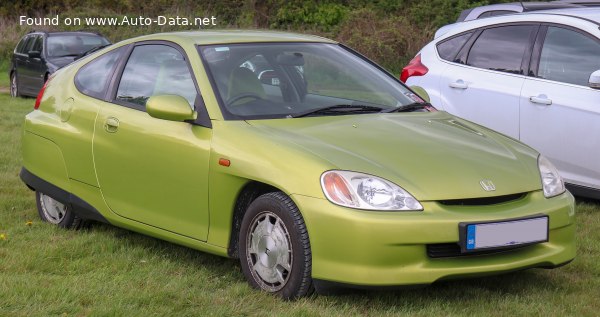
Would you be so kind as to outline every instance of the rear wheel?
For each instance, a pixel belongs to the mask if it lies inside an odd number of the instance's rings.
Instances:
[[[45,194],[38,191],[36,191],[36,199],[38,212],[41,219],[46,222],[68,229],[78,229],[82,227],[85,221],[74,214],[70,205],[64,204]]]
[[[280,192],[265,194],[257,198],[249,207],[242,222],[239,240],[240,259],[243,272],[250,284],[254,287],[278,295],[285,299],[293,299],[309,295],[313,292],[311,273],[311,253],[308,235],[303,219],[297,207],[288,196]]]
[[[16,72],[12,72],[10,78],[10,93],[11,97],[19,97],[18,86],[17,81]]]

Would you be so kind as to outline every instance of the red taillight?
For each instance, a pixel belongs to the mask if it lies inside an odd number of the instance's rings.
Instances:
[[[422,76],[428,73],[428,69],[421,61],[421,57],[419,53],[418,55],[413,58],[408,64],[407,66],[403,68],[400,79],[402,82],[406,82],[407,79],[413,76]]]
[[[45,90],[49,82],[49,78],[44,84],[43,86],[39,92],[37,96],[36,101],[34,106],[34,110],[37,110],[39,107]]]

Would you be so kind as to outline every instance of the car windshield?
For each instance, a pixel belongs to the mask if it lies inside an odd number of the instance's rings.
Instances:
[[[254,119],[351,114],[359,114],[390,111],[405,106],[424,102],[399,82],[364,59],[337,44],[321,43],[271,43],[263,44],[249,43],[247,44],[209,45],[199,47],[199,51],[208,69],[214,87],[218,92],[222,110],[226,119]]]
[[[90,34],[56,34],[54,35],[50,35],[47,40],[47,55],[51,57],[78,56],[96,47],[109,44],[108,40],[98,35]]]

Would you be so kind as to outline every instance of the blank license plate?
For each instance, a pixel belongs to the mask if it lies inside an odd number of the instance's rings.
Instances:
[[[499,248],[543,242],[548,241],[548,216],[541,217],[499,222],[494,222],[474,224],[466,224],[466,236],[464,248],[468,251],[483,249]]]

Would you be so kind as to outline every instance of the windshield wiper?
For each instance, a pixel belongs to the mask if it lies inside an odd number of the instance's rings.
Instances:
[[[78,54],[75,60],[79,59],[90,54],[106,47],[111,45],[113,44],[104,44],[106,45],[102,45],[94,47],[82,53]]]
[[[325,115],[342,115],[347,114],[366,113],[370,113],[381,112],[382,108],[374,106],[362,105],[340,104],[316,109],[312,109],[307,111],[296,114],[290,115],[293,118],[305,117],[306,116],[322,114]]]
[[[66,55],[50,56],[56,58],[63,57],[67,57],[78,56],[81,54],[66,54]]]
[[[403,112],[408,112],[428,108],[426,107],[431,107],[431,104],[430,104],[426,102],[416,102],[396,107],[395,108],[387,109],[381,111],[382,113]]]

